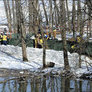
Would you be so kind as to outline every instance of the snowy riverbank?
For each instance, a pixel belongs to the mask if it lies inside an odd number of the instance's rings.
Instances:
[[[63,53],[62,51],[48,50],[50,49],[46,50],[46,59],[47,63],[49,62],[53,62],[55,63],[55,67],[51,68],[48,68],[41,71],[39,68],[42,67],[42,51],[43,53],[42,49],[27,47],[27,50],[28,62],[23,62],[22,59],[22,52],[21,47],[15,46],[14,46],[6,45],[8,46],[0,45],[0,68],[13,69],[27,69],[31,71],[38,72],[42,72],[47,73],[49,72],[56,73],[60,74],[64,67]],[[85,56],[82,56],[82,68],[78,68],[78,54],[76,53],[71,54],[68,52],[69,63],[71,68],[71,72],[72,70],[75,76],[76,75],[78,77],[79,77],[84,73],[89,73],[87,72],[91,73],[92,72],[92,68],[89,64],[84,61],[86,61],[92,64],[92,60],[89,58]],[[87,70],[87,65],[89,70],[88,72]],[[91,75],[90,77],[92,77]]]

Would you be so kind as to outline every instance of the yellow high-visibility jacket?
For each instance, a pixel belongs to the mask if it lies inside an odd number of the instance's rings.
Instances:
[[[43,40],[41,39],[39,40],[41,44],[43,44]]]
[[[72,45],[71,48],[74,49],[76,45]]]
[[[3,35],[3,41],[7,41],[7,36],[5,35]]]

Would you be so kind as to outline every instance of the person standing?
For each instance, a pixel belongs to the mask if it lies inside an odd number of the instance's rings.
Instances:
[[[39,36],[35,35],[35,39],[33,41],[33,47],[36,48],[37,48],[38,41],[38,37]]]
[[[42,48],[43,46],[43,40],[41,35],[38,39],[37,44],[37,48]]]
[[[6,45],[7,45],[7,35],[5,33],[3,36],[3,44]]]

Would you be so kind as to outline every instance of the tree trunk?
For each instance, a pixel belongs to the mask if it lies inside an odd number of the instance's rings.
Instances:
[[[69,15],[70,16],[68,5],[68,1],[66,0],[66,2],[67,14],[68,24],[69,32],[71,32],[71,23]]]
[[[9,32],[11,32],[11,16],[10,18],[11,15],[10,10],[9,1],[5,0],[3,0],[6,13],[6,15],[8,23]]]
[[[24,32],[25,30],[23,23],[21,23],[21,35],[22,47],[22,51],[23,61],[28,61],[27,57],[26,48],[25,36]]]
[[[44,41],[43,44],[43,69],[46,65],[46,39],[42,40]]]
[[[52,0],[49,0],[50,7],[50,11],[49,22],[50,27],[52,27]]]
[[[60,23],[60,27],[62,38],[63,44],[63,48],[64,62],[64,66],[65,70],[67,70],[71,67],[69,66],[68,57],[67,48],[66,35],[66,16],[65,5],[64,0],[60,1],[60,10],[61,8],[60,13],[60,21],[61,19]],[[63,24],[63,28],[61,27]]]
[[[78,0],[77,3],[77,32],[80,32],[80,1]]]
[[[78,16],[79,20],[78,18],[79,24],[77,25],[81,25],[77,27],[80,27],[79,33],[80,31],[80,37],[79,50],[79,66],[81,69],[81,64],[82,60],[81,59],[82,50],[83,46],[82,48],[83,40],[83,33],[84,21],[82,15],[81,7],[81,3],[80,0],[78,0],[78,14],[79,18]]]
[[[57,23],[59,24],[56,25],[59,25],[60,21],[59,14],[60,16],[60,12],[57,4],[56,3],[57,0],[54,0],[54,8],[55,6],[54,11],[56,11],[57,15],[57,21],[58,19]],[[54,19],[54,18],[53,17],[53,19]]]
[[[92,30],[91,29],[92,25],[91,27],[91,20],[92,22],[91,16],[90,18],[91,14],[91,11],[88,7],[88,14],[89,16],[88,16],[89,28],[90,36],[89,34],[90,38],[92,34],[91,33]]]
[[[48,23],[48,18],[47,13],[45,7],[44,0],[42,0],[43,7],[45,15],[46,21],[46,25],[48,25],[49,21]]]
[[[38,12],[37,14],[38,8],[38,0],[34,0],[33,3],[34,8],[33,9],[33,28],[35,32],[36,35],[38,32],[39,21],[38,20]]]
[[[46,66],[46,39],[44,37],[44,33],[43,28],[40,22],[40,26],[39,24],[41,30],[43,42],[43,68],[47,67]],[[37,10],[34,6],[34,4],[32,4],[35,11],[39,17],[38,18],[40,19],[38,19],[41,23],[42,21],[42,19],[41,19],[39,14]]]
[[[15,8],[14,9],[15,5],[15,1],[13,0],[12,1],[12,7],[13,19],[13,30],[15,34],[16,32],[16,18],[15,20],[16,15]]]
[[[19,13],[20,13],[19,9],[19,5],[18,0],[15,0],[16,13],[16,31],[19,35],[20,33],[20,17]],[[20,36],[17,37],[20,38]]]
[[[19,24],[19,30],[21,34],[21,38],[22,46],[22,53],[23,61],[28,61],[27,57],[26,48],[25,36],[25,34],[26,36],[25,31],[24,19],[23,15],[21,3],[21,0],[16,1],[18,0],[15,1],[18,3],[18,7],[17,5],[18,9],[18,12],[19,18],[18,18],[20,23]]]
[[[33,8],[32,4],[33,0],[29,0],[29,32],[32,32],[33,28],[32,29],[33,25]]]
[[[75,18],[75,13],[76,15],[75,8],[75,0],[73,0],[73,4],[72,13],[72,26],[73,36],[75,39],[75,21],[76,23]]]

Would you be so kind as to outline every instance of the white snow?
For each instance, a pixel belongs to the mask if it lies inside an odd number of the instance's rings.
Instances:
[[[39,71],[38,67],[39,68],[42,67],[43,63],[42,65],[42,56],[43,50],[41,49],[29,47],[27,47],[27,52],[28,62],[24,62],[22,59],[22,51],[21,47],[9,45],[5,46],[6,45],[0,45],[0,68],[15,69],[29,69],[31,71]],[[46,52],[46,63],[50,62],[54,62],[55,63],[55,67],[53,68],[48,68],[43,70],[44,72],[53,71],[53,73],[57,73],[56,72],[60,73],[61,69],[60,71],[61,68],[63,71],[64,66],[63,53],[63,51],[59,51],[51,50],[47,49]],[[74,73],[78,76],[79,76],[85,72],[87,72],[86,62],[85,64],[84,60],[85,61],[92,63],[92,61],[89,57],[83,56],[82,57],[82,68],[78,68],[78,54],[76,53],[70,54],[68,51],[68,57],[70,66],[72,71],[74,71]],[[90,71],[92,71],[92,67],[91,69],[89,65],[88,66]]]

